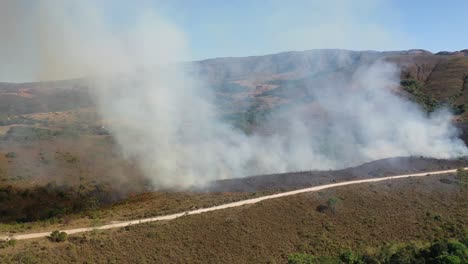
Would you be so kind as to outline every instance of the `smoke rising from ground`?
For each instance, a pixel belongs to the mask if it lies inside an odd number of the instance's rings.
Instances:
[[[6,44],[0,44],[0,53],[4,59],[27,46],[29,59],[25,56],[20,62],[28,67],[0,68],[2,78],[22,70],[37,80],[62,79],[87,76],[100,113],[127,157],[136,160],[156,188],[202,185],[212,180],[264,173],[283,172],[296,170],[341,168],[372,160],[395,156],[419,155],[442,158],[451,158],[467,154],[466,146],[457,137],[457,131],[451,124],[451,114],[444,109],[428,116],[416,105],[397,96],[393,90],[398,84],[398,68],[383,61],[377,61],[360,68],[347,76],[338,75],[331,79],[318,79],[309,83],[311,103],[284,110],[266,120],[259,132],[247,134],[222,120],[213,103],[214,95],[203,81],[189,73],[184,65],[177,63],[191,53],[182,31],[158,14],[144,12],[131,24],[117,29],[110,26],[100,8],[91,1],[40,1],[32,6],[33,11],[27,21],[18,21],[18,16],[0,16],[0,32],[15,32]],[[19,10],[22,2],[6,1],[0,5],[0,10]],[[351,60],[343,53],[337,63],[338,68],[349,65]],[[317,63],[310,74],[326,72],[328,66]]]

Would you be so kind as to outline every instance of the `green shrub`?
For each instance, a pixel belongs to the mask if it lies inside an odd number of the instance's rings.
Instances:
[[[53,242],[62,242],[66,241],[68,236],[66,232],[61,232],[57,230],[56,230],[52,232],[49,237],[49,240]]]
[[[368,255],[364,255],[362,258],[362,261],[367,264],[381,264],[381,263],[377,257]]]
[[[460,241],[454,240],[442,240],[434,242],[429,245],[421,247],[413,243],[407,243],[395,245],[388,245],[380,248],[375,253],[362,255],[350,250],[346,251],[339,255],[339,259],[335,256],[324,256],[316,257],[301,253],[297,253],[289,255],[288,260],[289,264],[303,263],[332,264],[393,264],[460,264],[468,263],[468,249],[464,242],[466,242],[466,238]]]
[[[18,155],[14,152],[7,152],[9,153],[5,154],[5,157],[8,158],[16,158],[17,156]]]
[[[146,235],[147,238],[156,238],[157,237],[157,233],[154,231],[149,231]]]
[[[462,239],[461,238],[460,243],[464,244],[467,248],[468,246],[468,237],[466,237]]]
[[[317,263],[315,257],[307,254],[301,253],[295,253],[288,256],[288,264],[313,264]]]
[[[319,205],[318,207],[317,205],[316,211],[322,213],[326,212],[328,208],[327,206],[323,205]]]
[[[460,184],[462,184],[468,181],[468,171],[467,171],[463,168],[458,168],[457,171],[456,175],[457,179],[458,180]]]
[[[334,213],[336,212],[336,204],[338,203],[339,199],[335,197],[332,197],[327,200],[327,205],[330,210]]]
[[[390,257],[390,259],[389,263],[409,264],[418,263],[425,263],[423,257],[422,259],[419,255],[419,249],[413,245],[408,245],[400,249]]]
[[[434,264],[462,264],[462,263],[459,257],[451,255],[441,255],[443,256],[439,256],[435,259]]]
[[[25,142],[37,140],[47,140],[52,138],[56,136],[56,132],[48,129],[39,128],[28,126],[14,126],[16,127],[11,127],[7,132],[4,137],[4,139],[9,140],[23,142]]]
[[[7,245],[10,246],[15,246],[17,244],[17,240],[13,238],[11,240],[10,238],[7,242]]]
[[[326,230],[330,232],[334,231],[335,230],[333,224],[331,223],[327,223],[329,222],[325,223],[322,225],[324,228]]]
[[[417,80],[413,79],[403,79],[405,80],[401,80],[400,83],[403,87],[404,89],[410,93],[414,93],[412,94],[419,92],[420,88],[422,87],[422,83]]]
[[[348,264],[359,264],[364,263],[361,259],[361,257],[357,254],[352,251],[345,251],[340,255],[340,259],[343,263]]]
[[[452,255],[454,255],[462,258],[464,257],[468,257],[468,249],[463,243],[454,241],[452,241],[447,244],[447,246],[448,252]]]
[[[0,241],[0,248],[14,247],[17,243],[17,240],[13,238],[11,239],[9,239],[4,241]]]

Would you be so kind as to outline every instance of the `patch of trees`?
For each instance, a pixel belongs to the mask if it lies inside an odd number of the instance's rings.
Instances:
[[[27,189],[20,189],[10,186],[0,187],[0,222],[16,222],[20,223],[59,218],[71,213],[83,212],[101,207],[113,203],[117,198],[109,187],[101,184],[82,186],[78,189],[67,186],[59,186],[52,183],[45,186]]]
[[[436,109],[441,105],[438,101],[429,95],[423,92],[421,88],[422,88],[423,84],[420,82],[416,80],[412,79],[403,79],[405,80],[401,80],[400,84],[403,88],[406,91],[414,96],[413,100],[417,103],[421,105],[428,112],[432,112]]]
[[[404,79],[400,81],[400,83],[404,90],[413,95],[413,100],[417,103],[421,105],[428,113],[432,112],[438,108],[445,106],[449,108],[455,115],[459,115],[464,113],[467,110],[464,104],[458,105],[453,102],[463,94],[461,92],[450,97],[444,102],[437,100],[428,94],[422,91],[423,83],[417,80],[413,79]]]

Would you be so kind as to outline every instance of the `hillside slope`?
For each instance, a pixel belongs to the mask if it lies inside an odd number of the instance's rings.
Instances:
[[[198,215],[184,217],[165,223],[144,224],[123,229],[73,236],[65,243],[22,241],[15,246],[1,250],[0,259],[5,263],[15,263],[27,261],[31,263],[62,263],[67,262],[90,263],[262,263],[285,263],[288,256],[296,252],[308,253],[316,256],[327,255],[335,256],[344,251],[350,249],[362,253],[371,253],[378,247],[391,244],[397,247],[399,243],[414,241],[422,243],[444,238],[467,238],[468,203],[466,189],[461,189],[452,176],[433,176],[416,179],[407,179],[381,183],[350,186],[314,193],[267,201],[255,205]],[[326,205],[330,197],[339,199],[335,209],[322,211],[320,206]]]

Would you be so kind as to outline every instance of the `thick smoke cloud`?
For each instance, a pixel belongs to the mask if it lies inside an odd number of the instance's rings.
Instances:
[[[27,21],[18,22],[15,16],[0,17],[1,31],[16,32],[6,45],[0,44],[2,59],[13,50],[17,52],[26,45],[31,59],[23,58],[23,74],[31,74],[35,80],[60,79],[87,76],[100,113],[127,157],[137,161],[156,188],[169,187],[183,187],[206,184],[209,180],[295,170],[340,168],[376,159],[395,156],[420,155],[443,158],[450,158],[467,154],[466,146],[457,138],[457,131],[451,124],[451,114],[444,110],[428,116],[415,105],[399,97],[392,91],[398,84],[398,68],[381,60],[360,68],[350,75],[310,83],[309,95],[314,99],[308,104],[282,111],[266,120],[259,132],[247,134],[223,121],[213,103],[214,94],[202,81],[188,73],[184,65],[177,62],[187,57],[190,52],[182,31],[158,14],[144,12],[133,23],[117,29],[107,22],[100,7],[89,1],[42,1],[29,7],[32,11]],[[21,2],[7,1],[1,4],[0,9],[20,10]],[[2,69],[2,74],[19,74],[21,67]],[[337,67],[346,66],[352,60],[343,54]],[[326,71],[325,65],[318,64],[310,73]],[[35,40],[25,45],[25,39]],[[26,37],[21,32],[29,32]]]

